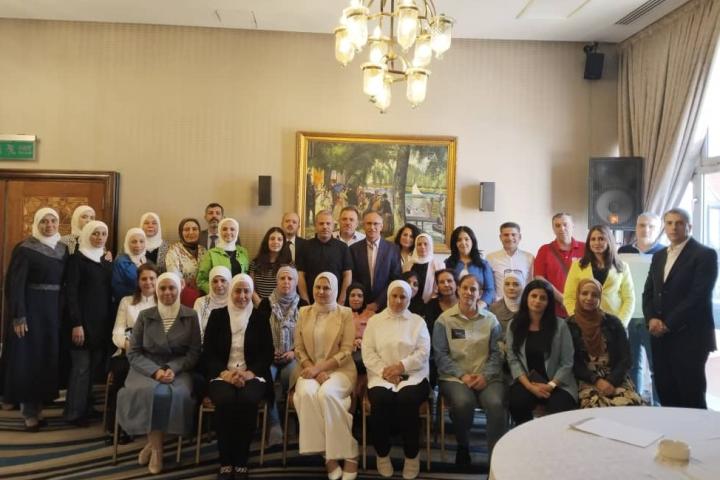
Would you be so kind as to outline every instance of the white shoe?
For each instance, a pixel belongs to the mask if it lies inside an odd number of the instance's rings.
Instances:
[[[415,458],[411,458],[405,457],[402,475],[403,479],[410,480],[415,479],[419,474],[420,469],[419,454]]]
[[[141,450],[138,455],[138,461],[139,465],[146,465],[149,463],[151,456],[152,451],[150,443],[148,442]]]
[[[339,480],[341,479],[343,475],[343,471],[339,464],[338,466],[337,464],[336,468],[331,471],[327,472],[327,476],[329,480]]]
[[[379,474],[383,477],[388,478],[393,476],[394,471],[391,460],[389,455],[385,457],[377,456],[376,459],[376,466]]]
[[[162,472],[163,466],[163,450],[158,450],[152,449],[152,454],[151,452],[150,460],[148,465],[148,469],[151,474],[158,474]]]
[[[356,469],[354,472],[350,472],[343,470],[342,479],[343,480],[354,480],[357,478],[358,474],[358,463],[357,459],[345,459],[345,467],[347,467],[348,463],[351,463],[355,465]]]

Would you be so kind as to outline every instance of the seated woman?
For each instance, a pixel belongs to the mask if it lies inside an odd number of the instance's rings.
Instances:
[[[257,256],[251,262],[249,268],[249,274],[253,278],[256,287],[253,296],[253,302],[256,306],[259,305],[261,300],[268,297],[275,290],[276,284],[276,276],[278,269],[281,265],[287,265],[292,264],[292,258],[291,253],[287,244],[284,232],[280,227],[272,227],[267,231],[262,240],[260,246]]]
[[[501,377],[502,358],[497,344],[503,330],[493,314],[479,307],[478,302],[481,290],[479,282],[474,275],[468,274],[462,278],[459,285],[460,297],[457,305],[445,311],[435,323],[432,342],[438,371],[440,392],[448,403],[457,441],[456,465],[469,465],[471,461],[469,443],[475,408],[479,406],[485,410],[487,418],[488,450],[491,456],[494,446],[507,429],[507,418],[505,406],[505,386]]]
[[[140,223],[140,227],[146,235],[146,254],[148,261],[155,263],[160,273],[164,273],[166,264],[165,259],[169,246],[168,242],[162,238],[162,231],[160,222],[160,218],[155,212],[147,212],[141,216]]]
[[[204,338],[204,334],[211,312],[216,309],[226,307],[228,302],[229,285],[232,278],[230,270],[223,266],[216,266],[211,269],[209,274],[210,284],[210,293],[199,298],[195,302],[193,308],[198,315],[201,332],[201,338]]]
[[[503,297],[499,300],[490,305],[489,309],[498,319],[501,325],[503,332],[503,342],[509,324],[512,319],[519,310],[521,296],[523,291],[524,281],[522,272],[514,270],[507,270],[504,274],[502,287]]]
[[[119,305],[112,334],[112,340],[117,349],[110,361],[110,371],[113,375],[113,381],[108,391],[106,424],[105,427],[107,431],[112,432],[114,423],[117,393],[124,384],[130,367],[127,355],[133,328],[141,311],[157,306],[156,285],[158,274],[155,264],[145,263],[138,268],[137,286],[133,295],[122,298]],[[122,442],[126,442],[129,438],[123,433],[121,437]]]
[[[411,289],[411,298],[409,308],[410,312],[425,318],[425,304],[422,299],[419,288],[419,281],[417,273],[413,271],[406,271],[401,274],[401,279],[410,285]]]
[[[490,304],[494,301],[495,295],[494,274],[492,269],[488,262],[482,258],[474,232],[468,226],[458,226],[452,233],[450,241],[451,254],[445,261],[445,266],[453,271],[456,278],[461,278],[467,274],[471,274],[475,276],[479,283],[481,289],[480,294],[480,304],[481,308],[488,308]]]
[[[642,399],[635,390],[628,376],[631,363],[629,344],[625,329],[618,318],[601,310],[602,287],[596,279],[582,279],[578,284],[575,310],[575,314],[570,317],[567,322],[575,349],[573,373],[579,381],[580,408],[616,406],[642,405]]]
[[[178,273],[183,279],[185,284],[181,294],[181,304],[192,308],[197,298],[201,295],[196,284],[196,279],[199,261],[204,256],[206,249],[203,245],[199,245],[200,225],[197,219],[191,218],[185,218],[180,221],[178,228],[178,232],[180,241],[173,243],[169,248],[165,257],[165,265],[166,271]]]
[[[565,320],[555,317],[555,303],[552,287],[543,280],[533,280],[525,287],[521,299],[519,311],[509,325],[506,337],[508,363],[514,382],[509,389],[509,407],[511,415],[517,425],[532,420],[534,409],[539,405],[544,405],[546,413],[550,414],[577,408],[577,384],[572,371],[574,351],[571,337]]]
[[[413,253],[415,243],[415,239],[421,232],[417,226],[411,223],[407,223],[399,229],[394,239],[394,243],[397,245],[400,252],[401,262],[401,266],[404,266],[409,263]]]
[[[607,226],[597,225],[591,228],[587,236],[585,252],[581,259],[573,261],[568,274],[563,295],[564,304],[569,316],[574,313],[576,306],[576,292],[580,280],[594,278],[602,285],[602,296],[600,306],[604,312],[616,316],[624,325],[628,324],[635,308],[635,298],[634,287],[629,266],[617,256],[614,236]]]
[[[429,373],[430,336],[423,318],[408,311],[411,294],[411,287],[400,279],[390,283],[387,292],[387,307],[381,312],[373,316],[365,331],[362,352],[362,357],[368,372],[368,395],[371,405],[370,420],[373,444],[377,454],[377,469],[382,477],[392,477],[393,467],[390,459],[391,437],[393,427],[402,434],[404,455],[403,479],[415,479],[419,473],[419,406],[428,399],[429,391],[428,377]]]
[[[134,326],[127,356],[131,367],[123,388],[117,394],[117,415],[120,426],[130,435],[148,435],[148,442],[140,452],[138,458],[139,465],[147,465],[151,474],[161,473],[163,466],[163,443],[165,434],[186,436],[192,431],[196,403],[192,397],[193,383],[191,373],[199,358],[201,349],[199,324],[195,311],[180,304],[181,279],[174,273],[166,272],[158,278],[156,292],[158,299],[158,305],[140,312]]]
[[[432,237],[426,233],[421,233],[415,237],[415,246],[413,254],[409,262],[403,264],[403,270],[407,271],[411,270],[417,273],[419,281],[419,287],[423,301],[426,303],[435,295],[435,272],[444,268],[444,263],[438,258],[434,258],[433,243]]]
[[[92,391],[93,381],[100,373],[104,374],[107,358],[107,341],[110,336],[112,317],[112,297],[111,286],[112,264],[104,258],[108,229],[104,222],[90,221],[83,228],[79,238],[78,250],[69,258],[65,280],[66,306],[72,331],[68,332],[72,342],[71,354],[71,364],[64,415],[66,421],[75,425],[83,427],[87,426],[89,417],[94,413],[92,406]]]
[[[254,309],[252,304],[253,282],[247,274],[237,274],[230,283],[230,300],[226,307],[213,310],[207,325],[203,346],[203,354],[206,378],[209,382],[208,394],[216,409],[214,423],[217,434],[217,443],[220,459],[219,480],[248,479],[248,459],[250,446],[256,426],[258,405],[265,398],[270,399],[273,391],[270,370],[273,355],[272,336],[267,312]]]
[[[299,297],[297,290],[298,274],[294,267],[285,265],[279,268],[276,275],[276,287],[269,297],[262,300],[258,309],[268,312],[273,341],[274,353],[273,361],[270,369],[273,381],[279,381],[282,387],[283,394],[286,394],[289,388],[291,376],[297,364],[294,349],[294,337],[300,308],[307,303]],[[269,413],[270,423],[270,431],[268,437],[268,445],[274,445],[282,442],[282,431],[277,405],[274,401]]]
[[[124,242],[123,253],[117,256],[113,263],[112,276],[112,288],[114,301],[118,302],[125,296],[132,295],[136,287],[138,266],[147,263],[145,234],[141,228],[132,228],[127,231]]]
[[[79,237],[84,226],[89,222],[95,220],[96,213],[94,209],[87,205],[82,205],[75,208],[71,218],[71,233],[66,235],[61,236],[60,241],[66,245],[70,255],[74,254],[77,249]]]
[[[215,247],[209,249],[199,262],[196,284],[204,294],[209,292],[209,273],[212,268],[219,265],[228,268],[234,276],[240,273],[247,273],[248,269],[248,254],[245,248],[236,244],[239,231],[239,225],[237,221],[231,218],[225,218],[219,222],[218,229],[220,237]]]
[[[353,345],[353,353],[352,355],[358,374],[365,374],[366,370],[363,363],[361,350],[363,336],[369,320],[375,313],[366,308],[367,304],[364,285],[356,282],[350,285],[347,290],[346,305],[353,311],[353,320],[355,331],[355,337]]]
[[[329,480],[353,480],[357,477],[358,461],[358,444],[351,432],[352,416],[348,411],[351,404],[351,396],[357,375],[352,356],[352,347],[355,334],[351,309],[336,304],[338,292],[337,278],[331,272],[323,272],[316,277],[313,288],[314,304],[301,308],[295,335],[295,350],[299,366],[293,375],[295,382],[294,402],[299,422],[299,450],[301,454],[313,454],[322,453],[325,458]],[[339,465],[339,459],[345,459],[344,470]]]
[[[424,312],[424,317],[429,332],[433,332],[436,320],[446,311],[457,305],[458,301],[456,278],[453,271],[449,269],[443,269],[435,271],[435,280],[434,282],[437,286],[437,296],[433,298],[425,305]],[[430,358],[430,383],[433,387],[437,385],[438,372],[434,358],[434,352],[432,352]]]

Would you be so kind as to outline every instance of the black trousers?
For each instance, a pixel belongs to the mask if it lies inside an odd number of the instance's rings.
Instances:
[[[414,458],[418,455],[420,427],[419,422],[419,409],[422,403],[428,399],[429,393],[429,385],[427,379],[419,384],[405,387],[396,392],[384,387],[373,387],[368,390],[368,395],[371,405],[371,414],[369,419],[373,444],[377,454],[383,457],[388,456],[391,446],[391,437],[393,430],[402,432],[404,454],[406,458]]]
[[[544,405],[546,411],[548,414],[577,409],[577,404],[573,397],[566,391],[561,388],[555,388],[548,399],[540,399],[533,394],[528,390],[518,381],[511,385],[508,396],[509,402],[509,409],[514,422],[518,425],[524,423],[533,419],[533,410],[539,405]]]
[[[110,358],[109,365],[109,369],[113,376],[113,382],[108,391],[108,409],[106,417],[106,423],[105,427],[108,432],[113,432],[115,416],[117,395],[119,389],[123,387],[126,378],[129,372],[129,362],[124,353],[123,354]]]
[[[250,446],[256,426],[258,405],[264,397],[266,392],[266,384],[256,378],[245,383],[243,387],[238,388],[221,380],[210,381],[207,392],[215,407],[215,417],[214,421],[217,437],[220,465],[225,466],[247,467]]]
[[[651,337],[652,352],[655,383],[661,406],[707,409],[706,398],[707,383],[705,373],[705,368],[709,353],[700,349],[694,349],[680,338],[672,338],[673,332],[659,338]]]

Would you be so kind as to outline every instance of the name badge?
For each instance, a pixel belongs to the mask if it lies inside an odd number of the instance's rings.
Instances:
[[[463,329],[458,329],[454,328],[452,329],[451,330],[451,338],[454,339],[465,339],[466,337],[465,330]]]

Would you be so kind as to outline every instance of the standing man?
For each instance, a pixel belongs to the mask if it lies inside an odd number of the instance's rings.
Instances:
[[[214,202],[207,205],[205,209],[204,219],[208,225],[208,229],[201,231],[200,234],[198,243],[204,246],[208,249],[215,247],[219,237],[218,227],[219,223],[224,217],[224,208],[218,203]],[[236,241],[236,245],[241,245],[239,235]]]
[[[716,345],[712,307],[712,293],[718,272],[717,255],[716,251],[701,244],[690,236],[691,226],[689,214],[684,209],[674,208],[667,211],[663,217],[665,233],[671,245],[653,256],[643,295],[643,309],[651,339],[655,380],[660,402],[663,406],[707,409],[705,366],[710,351],[716,350]]]
[[[663,249],[664,245],[657,241],[661,230],[661,218],[653,212],[642,212],[636,220],[636,241],[618,248],[621,259],[628,264],[635,289],[635,298],[642,298],[642,290],[646,280],[653,255]],[[632,363],[629,374],[637,390],[638,394],[642,395],[645,390],[643,383],[644,376],[643,371],[642,352],[644,348],[651,379],[653,372],[650,335],[642,311],[642,302],[636,301],[633,315],[627,327]],[[652,405],[659,405],[654,379],[652,385]]]
[[[332,237],[333,223],[332,213],[328,210],[322,210],[315,215],[315,237],[306,241],[302,248],[298,253],[296,261],[298,273],[298,290],[301,298],[309,303],[313,302],[312,292],[315,279],[322,272],[330,272],[334,274],[341,285],[337,301],[340,305],[345,303],[346,290],[352,280],[352,262],[349,249],[344,243]]]
[[[296,262],[296,252],[300,250],[304,246],[307,240],[297,235],[299,227],[300,219],[299,215],[294,212],[287,212],[283,215],[281,224],[286,237],[286,241],[288,244],[291,254],[293,262]]]
[[[353,244],[350,248],[353,264],[353,276],[356,282],[362,283],[368,296],[367,301],[367,309],[376,312],[383,310],[387,303],[387,286],[394,280],[400,278],[401,274],[400,255],[396,245],[382,238],[383,220],[379,213],[371,211],[364,214],[363,221],[365,233],[364,240]]]
[[[519,243],[522,238],[520,226],[514,222],[505,222],[500,227],[500,233],[499,237],[503,247],[502,249],[488,254],[487,259],[493,270],[496,291],[495,300],[503,299],[503,284],[506,271],[511,271],[517,274],[522,274],[524,279],[533,279],[533,265],[535,258],[530,252],[524,251],[519,249]]]
[[[365,238],[365,234],[357,230],[359,222],[359,213],[356,207],[352,205],[350,205],[343,208],[340,212],[339,221],[339,230],[333,234],[333,237],[343,242],[349,247],[355,243]]]
[[[552,218],[552,226],[556,239],[551,242],[540,247],[533,266],[535,277],[549,282],[553,289],[556,302],[556,315],[566,318],[567,313],[563,305],[563,293],[568,272],[573,260],[581,258],[584,254],[585,246],[584,242],[578,241],[572,237],[574,225],[570,213],[561,212],[556,214]]]

